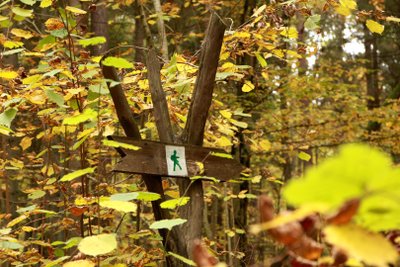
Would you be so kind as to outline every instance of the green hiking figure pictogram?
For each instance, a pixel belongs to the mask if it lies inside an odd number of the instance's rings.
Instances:
[[[182,169],[182,168],[180,164],[179,165],[179,160],[177,160],[181,157],[177,156],[177,152],[175,149],[174,151],[170,158],[174,163],[173,171],[176,171],[176,166],[178,166],[181,171]]]

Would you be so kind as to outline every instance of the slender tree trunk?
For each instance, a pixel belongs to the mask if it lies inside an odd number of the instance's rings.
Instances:
[[[98,2],[100,3],[96,4],[96,9],[95,11],[91,13],[91,24],[92,32],[93,32],[95,36],[103,36],[106,38],[107,42],[103,44],[98,45],[93,47],[93,55],[98,56],[96,55],[101,55],[107,51],[108,49],[109,38],[108,27],[108,22],[107,9],[105,5],[107,3],[104,1],[100,1]]]
[[[144,29],[143,20],[140,4],[137,2],[140,0],[136,0],[134,5],[135,23],[135,28],[134,45],[138,47],[135,50],[135,62],[138,62],[145,63],[145,58],[143,50],[139,48],[144,47],[145,33]]]
[[[157,24],[160,42],[161,52],[162,55],[164,60],[168,60],[168,45],[165,27],[164,21],[162,15],[163,15],[162,11],[161,4],[160,0],[153,0],[153,4],[156,12],[157,14]]]
[[[367,107],[370,111],[380,106],[380,94],[378,76],[379,67],[378,66],[378,55],[377,40],[375,36],[365,27],[364,31],[365,33],[364,45],[365,47],[365,58],[367,61],[366,65],[367,71],[366,77],[367,87]],[[370,121],[368,125],[368,131],[371,132],[380,130],[380,123],[374,121]]]

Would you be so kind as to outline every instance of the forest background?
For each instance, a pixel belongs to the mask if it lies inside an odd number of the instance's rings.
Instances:
[[[399,125],[400,69],[400,0],[327,0],[258,1],[254,0],[213,1],[107,0],[3,0],[0,4],[0,105],[0,179],[0,263],[21,266],[111,266],[204,265],[192,253],[193,248],[211,265],[217,264],[205,256],[211,254],[231,266],[248,266],[262,262],[267,266],[275,262],[334,265],[335,256],[328,253],[309,256],[296,251],[278,237],[257,233],[259,218],[270,221],[257,206],[257,197],[266,193],[272,198],[276,211],[286,210],[288,202],[294,207],[317,202],[304,196],[337,195],[335,200],[326,200],[331,213],[352,198],[363,199],[368,193],[345,194],[352,185],[352,180],[341,181],[342,171],[353,166],[359,176],[374,177],[400,161]],[[120,157],[114,148],[136,149],[136,147],[107,139],[110,135],[123,135],[136,139],[157,140],[172,143],[185,143],[223,149],[246,168],[238,178],[222,183],[211,177],[185,179],[166,179],[111,172]],[[340,250],[351,260],[383,266],[396,260],[387,242],[378,238],[400,228],[399,203],[377,212],[379,216],[388,215],[387,224],[353,219],[359,205],[346,221],[355,220],[374,233],[374,239],[367,243],[374,249],[387,248],[381,261],[368,258],[368,252],[359,253],[345,246]],[[320,182],[329,175],[322,173],[317,183],[310,187],[281,191],[290,179],[303,176],[320,161],[335,154],[341,144],[363,142],[382,149],[390,158],[374,150],[369,158],[367,147],[347,147],[331,170],[338,169],[333,180],[344,182],[324,187]],[[314,206],[282,222],[260,228],[269,230],[308,218],[316,212],[325,213],[328,207]],[[194,92],[208,93],[205,101]],[[400,184],[391,181],[384,185],[394,188]],[[391,240],[397,246],[400,240],[396,234]],[[194,240],[200,238],[204,244],[194,246]],[[330,238],[329,244],[341,244]],[[378,198],[373,203],[387,203]]]

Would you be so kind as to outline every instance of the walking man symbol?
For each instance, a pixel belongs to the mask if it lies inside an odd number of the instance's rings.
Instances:
[[[175,149],[174,151],[170,158],[173,162],[174,163],[173,170],[174,171],[176,171],[176,166],[178,166],[181,171],[182,169],[182,168],[180,164],[178,159],[181,157],[177,156],[177,152]]]

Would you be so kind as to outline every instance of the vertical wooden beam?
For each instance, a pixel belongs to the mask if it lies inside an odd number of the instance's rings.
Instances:
[[[197,77],[187,120],[181,139],[183,143],[198,145],[202,145],[203,143],[205,125],[207,120],[209,109],[211,105],[213,91],[215,82],[215,78],[219,61],[219,57],[222,45],[225,29],[225,25],[221,19],[217,14],[212,14],[210,20],[201,52],[199,72]],[[203,218],[204,198],[202,182],[198,180],[192,183],[186,180],[179,181],[181,195],[185,193],[190,197],[190,202],[185,206],[181,207],[181,217],[189,220],[181,228],[182,236],[184,239],[183,247],[179,247],[179,253],[184,256],[191,257],[193,243],[195,239],[201,238]]]

